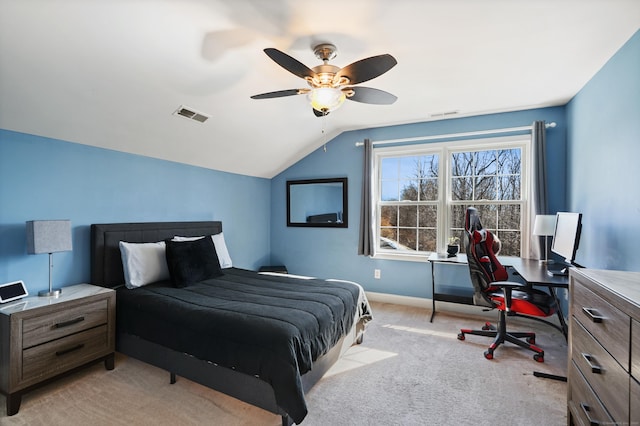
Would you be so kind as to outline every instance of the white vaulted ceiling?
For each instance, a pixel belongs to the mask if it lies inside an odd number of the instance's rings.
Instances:
[[[640,0],[361,0],[227,0],[0,0],[0,128],[184,163],[223,171],[270,178],[344,130],[432,120],[443,112],[458,111],[460,116],[566,104],[640,27]],[[274,46],[310,67],[320,64],[311,49],[317,42],[331,42],[338,47],[338,56],[330,63],[342,67],[365,57],[388,53],[395,57],[399,65],[365,85],[398,95],[396,104],[385,106],[348,102],[324,119],[314,117],[305,95],[265,100],[250,100],[252,94],[305,87],[305,82],[277,65],[262,50]],[[181,104],[212,116],[203,124],[172,115]]]

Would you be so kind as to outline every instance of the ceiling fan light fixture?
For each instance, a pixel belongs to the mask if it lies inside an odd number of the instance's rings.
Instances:
[[[346,99],[345,93],[341,90],[337,88],[327,87],[313,88],[308,96],[312,107],[316,110],[324,113],[334,111],[342,105]]]

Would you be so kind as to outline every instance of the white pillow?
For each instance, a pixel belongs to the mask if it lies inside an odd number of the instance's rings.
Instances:
[[[232,268],[232,261],[225,242],[224,237],[222,231],[218,234],[212,235],[212,237],[216,250],[221,268]]]
[[[232,262],[224,239],[223,232],[221,232],[218,234],[212,235],[212,239],[214,243],[220,266],[223,269],[232,267]],[[174,236],[172,240],[175,241],[193,241],[204,237],[205,236],[192,237]]]
[[[149,243],[131,243],[120,241],[119,244],[122,260],[126,287],[130,289],[140,287],[154,282],[171,279],[166,260],[166,245],[164,241]]]

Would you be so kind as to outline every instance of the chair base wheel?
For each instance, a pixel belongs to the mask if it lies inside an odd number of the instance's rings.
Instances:
[[[544,353],[540,354],[536,353],[538,354],[534,354],[533,359],[538,362],[543,363],[544,361]]]
[[[492,350],[488,350],[484,352],[484,357],[489,360],[492,360],[493,358],[493,352]]]
[[[482,327],[482,330],[486,331],[489,330],[495,330],[495,328],[490,322],[486,322]]]
[[[465,334],[463,333],[459,333],[457,336],[458,340],[464,341],[465,339]]]

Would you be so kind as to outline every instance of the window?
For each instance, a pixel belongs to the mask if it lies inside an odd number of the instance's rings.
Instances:
[[[375,255],[393,257],[423,255],[436,251],[444,251],[449,237],[460,237],[463,231],[465,210],[469,205],[477,208],[484,226],[493,232],[502,242],[501,255],[519,256],[524,243],[523,230],[528,210],[527,196],[528,186],[527,174],[530,142],[522,137],[426,144],[375,149],[375,176],[377,219],[377,237],[378,243]]]

